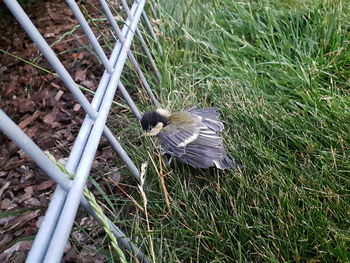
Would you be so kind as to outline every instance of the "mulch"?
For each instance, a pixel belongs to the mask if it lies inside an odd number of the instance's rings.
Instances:
[[[15,57],[28,61],[33,61],[42,68],[53,71],[31,40],[9,12],[1,11],[0,17],[0,108],[43,150],[47,150],[58,159],[66,157],[84,118],[84,112],[57,76],[39,69]],[[36,166],[26,154],[0,132],[0,215],[0,262],[23,262],[33,241],[32,238],[37,231],[55,188],[55,183],[41,170]],[[88,43],[82,31],[78,28],[75,32],[54,45],[53,49],[76,82],[88,89],[95,90],[103,69],[93,55],[86,50],[79,49],[82,43]],[[57,0],[46,2],[40,1],[24,7],[25,10],[49,44],[53,43],[78,23],[64,2]],[[94,254],[98,241],[92,242],[87,240],[79,233],[72,233],[71,237],[83,245],[79,247],[68,244],[63,262],[103,262],[105,256]],[[115,156],[110,149],[105,150],[101,148],[97,153],[103,160],[111,163],[115,160]],[[83,226],[90,223],[91,219],[85,214],[76,219]],[[97,229],[96,236],[100,235]]]

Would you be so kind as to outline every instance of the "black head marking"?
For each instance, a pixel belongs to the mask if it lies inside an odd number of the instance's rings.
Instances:
[[[165,127],[167,124],[167,119],[163,116],[159,114],[159,113],[155,111],[150,111],[152,112],[147,112],[144,114],[143,115],[141,119],[141,123],[143,130],[147,130],[148,131],[152,129],[154,127],[160,122],[162,122]]]

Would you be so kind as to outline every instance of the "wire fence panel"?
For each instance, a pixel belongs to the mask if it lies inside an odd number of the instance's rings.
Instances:
[[[140,181],[140,172],[110,130],[106,127],[106,122],[116,90],[118,89],[137,119],[140,120],[141,114],[120,79],[127,58],[129,58],[142,85],[146,90],[150,98],[156,107],[160,106],[130,48],[131,44],[136,33],[153,70],[160,77],[157,67],[138,27],[141,17],[143,17],[152,36],[156,38],[149,20],[144,10],[145,0],[135,0],[130,9],[125,0],[120,1],[126,13],[127,18],[122,29],[120,30],[106,1],[98,0],[117,37],[117,41],[109,58],[107,57],[76,2],[72,0],[65,0],[83,29],[97,55],[105,69],[95,93],[93,100],[90,104],[61,62],[18,3],[13,0],[4,0],[4,2],[24,29],[35,43],[87,114],[80,129],[71,151],[65,167],[70,174],[74,174],[74,179],[70,180],[48,157],[4,112],[0,109],[0,129],[36,162],[38,166],[46,172],[58,184],[54,193],[46,214],[29,253],[26,262],[60,262],[74,222],[79,205],[83,206],[96,220],[100,220],[96,213],[82,194],[88,177],[101,136],[104,135],[108,140],[113,148],[134,176],[136,180]],[[142,253],[124,234],[120,229],[107,218],[107,222],[121,247],[128,250],[144,262],[150,262],[149,258]]]

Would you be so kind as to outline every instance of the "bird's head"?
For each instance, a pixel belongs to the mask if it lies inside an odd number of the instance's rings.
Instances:
[[[168,124],[168,119],[171,115],[170,112],[164,109],[157,109],[156,111],[152,111],[144,113],[141,119],[141,125],[143,129],[144,130],[148,132],[148,135],[153,135],[153,136],[158,134],[162,128]]]

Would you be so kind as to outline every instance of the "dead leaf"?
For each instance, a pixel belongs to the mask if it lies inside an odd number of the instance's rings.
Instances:
[[[19,154],[20,158],[26,161],[29,161],[31,159],[30,156],[25,153],[21,148],[17,153]]]
[[[77,241],[79,242],[77,243],[85,243],[87,238],[82,232],[77,231],[73,231],[71,234],[72,237]]]
[[[98,222],[91,217],[89,216],[87,217],[83,217],[80,222],[79,225],[86,228],[92,227],[98,225]]]
[[[109,159],[113,158],[114,154],[112,149],[110,148],[112,147],[107,147],[109,148],[104,148],[102,151],[101,155],[98,156],[98,158],[102,159],[104,162]]]
[[[11,258],[11,262],[14,263],[24,263],[27,255],[26,255],[27,253],[19,251],[18,254],[17,252],[13,258]]]
[[[1,217],[0,220],[0,225],[7,225],[9,221],[17,217],[13,215],[10,216],[5,217]]]
[[[23,229],[19,229],[17,230],[13,233],[15,237],[17,237],[23,234],[24,232],[24,230]]]
[[[80,82],[86,80],[86,77],[87,69],[83,70],[79,70],[75,72],[75,76],[74,80],[77,82]]]
[[[120,172],[116,171],[115,172],[111,172],[113,173],[109,176],[111,180],[115,182],[115,183],[119,183],[121,181],[122,175]]]
[[[6,171],[7,170],[11,170],[22,165],[22,164],[26,162],[25,161],[21,159],[16,156],[7,161],[5,165],[4,165],[2,169]]]
[[[57,137],[54,135],[51,136],[47,134],[43,134],[42,132],[42,136],[38,138],[37,139],[37,143],[39,147],[43,150],[45,150],[51,147],[54,147],[56,144]]]
[[[70,262],[79,263],[101,263],[105,262],[106,258],[104,255],[97,254],[96,253],[91,251],[96,251],[96,247],[92,246],[84,246],[81,253],[77,254],[76,250],[72,248],[68,251],[67,251],[66,255],[62,258],[62,262],[66,263]]]
[[[72,122],[71,114],[67,114],[66,112],[59,112],[56,118],[57,123],[58,122],[67,124]]]
[[[17,183],[16,185],[13,185],[13,190],[18,191],[23,189],[23,190],[28,187],[30,187],[33,183],[33,181],[28,181],[28,180],[21,183]],[[10,176],[16,177],[18,177],[22,178],[22,174],[24,173],[15,173]]]

